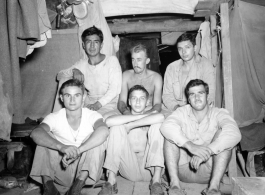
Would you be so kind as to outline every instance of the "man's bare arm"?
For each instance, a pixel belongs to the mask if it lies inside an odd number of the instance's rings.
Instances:
[[[157,74],[156,75],[154,79],[154,92],[153,101],[153,105],[152,109],[149,110],[144,113],[159,113],[161,112],[162,102],[162,89],[163,81],[161,75]]]
[[[154,124],[161,123],[164,121],[164,115],[160,113],[154,113],[156,114],[151,114],[145,117],[138,120],[133,121],[126,124],[126,128],[127,130],[131,130],[135,128],[145,126]]]
[[[123,114],[131,114],[130,111],[127,106],[128,92],[129,88],[128,90],[128,78],[130,73],[127,71],[125,71],[122,76],[122,87],[121,92],[119,96],[118,106],[117,107],[119,111]]]
[[[80,154],[86,151],[94,148],[100,145],[105,142],[108,136],[109,136],[109,132],[108,128],[104,122],[103,123],[103,119],[99,119],[95,122],[94,127],[94,131],[87,140],[83,143],[81,145],[79,148],[79,150]]]
[[[107,126],[110,127],[120,125],[126,124],[130,122],[138,120],[147,116],[149,115],[147,114],[133,115],[129,114],[131,115],[121,115],[111,116],[107,118],[105,122],[106,122]]]
[[[33,130],[30,136],[36,144],[44,147],[59,151],[60,152],[64,154],[68,157],[71,158],[75,158],[77,155],[78,157],[78,148],[74,146],[68,146],[63,144],[49,135],[48,132],[50,131],[50,127],[47,124],[43,123]]]

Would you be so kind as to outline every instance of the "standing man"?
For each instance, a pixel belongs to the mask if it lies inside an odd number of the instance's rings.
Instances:
[[[89,92],[85,101],[84,106],[92,110],[97,111],[104,116],[107,112],[111,111],[117,107],[118,97],[121,90],[122,77],[122,73],[120,65],[117,58],[114,56],[107,56],[101,53],[100,53],[103,43],[103,36],[102,31],[94,26],[85,30],[82,35],[82,44],[88,58],[80,60],[70,68],[62,71],[58,73],[57,78],[60,82],[67,80],[71,78],[77,79],[84,83],[85,87]],[[57,101],[57,97],[53,111],[58,111],[61,107]]]
[[[84,84],[77,80],[71,79],[62,84],[60,91],[60,96],[61,100],[64,104],[65,108],[53,113],[49,114],[37,128],[33,130],[30,136],[37,145],[33,164],[30,176],[38,182],[43,184],[44,190],[44,195],[59,195],[60,193],[64,193],[68,190],[67,195],[76,195],[80,194],[82,187],[86,184],[95,184],[100,178],[105,154],[106,144],[105,142],[109,134],[108,128],[104,122],[102,116],[98,113],[87,108],[82,108],[86,96]]]
[[[190,81],[187,85],[185,91],[189,104],[179,108],[170,115],[161,126],[161,133],[165,136],[164,152],[167,170],[169,171],[170,183],[169,195],[185,195],[180,185],[180,181],[191,183],[208,183],[209,187],[202,192],[203,195],[222,195],[219,189],[221,179],[226,171],[231,158],[232,150],[239,142],[241,139],[241,134],[235,121],[229,114],[227,110],[209,106],[208,102],[209,88],[208,84],[201,80],[197,79]]]
[[[149,102],[145,110],[146,113],[157,112],[161,112],[161,105],[162,99],[161,101],[162,91],[162,79],[161,75],[151,70],[147,69],[147,64],[149,64],[150,60],[148,57],[147,50],[146,46],[142,45],[143,44],[138,44],[131,49],[131,57],[132,61],[133,69],[125,71],[122,76],[122,87],[121,92],[118,103],[118,110],[123,114],[131,114],[130,110],[127,104],[128,97],[128,93],[129,89],[136,85],[141,85],[145,87],[149,94]]]
[[[104,166],[107,170],[108,182],[107,181],[98,195],[111,195],[118,192],[117,185],[116,176],[118,172],[125,178],[131,181],[151,181],[150,187],[151,195],[163,195],[164,193],[161,184],[161,173],[164,167],[163,147],[164,139],[159,130],[161,124],[164,120],[164,115],[160,113],[143,113],[149,100],[147,91],[143,86],[135,85],[129,91],[129,104],[131,108],[131,115],[122,115],[112,116],[106,119],[106,124],[111,127]]]
[[[215,73],[213,65],[209,60],[202,56],[194,54],[197,48],[194,34],[184,33],[177,40],[176,46],[181,59],[171,63],[167,67],[164,79],[163,95],[162,97],[164,106],[170,111],[173,111],[182,106],[187,104],[187,100],[184,93],[184,90],[188,82],[193,79],[200,79],[204,81],[209,84],[210,91],[209,98],[209,103],[212,104],[214,103],[215,93]]]

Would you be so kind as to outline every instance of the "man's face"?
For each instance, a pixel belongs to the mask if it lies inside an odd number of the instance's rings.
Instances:
[[[196,47],[195,45],[194,47],[190,40],[186,41],[183,41],[178,43],[177,47],[179,54],[183,61],[189,61],[194,58]]]
[[[99,36],[97,35],[91,35],[86,37],[84,42],[83,43],[83,47],[85,51],[89,57],[97,56],[100,52],[101,49],[103,45],[101,41]]]
[[[131,110],[132,114],[142,114],[144,110],[145,109],[148,102],[148,100],[146,96],[146,92],[145,94],[144,92],[140,90],[136,90],[134,91],[130,94],[129,101],[129,105],[131,106]]]
[[[82,88],[80,88],[76,86],[68,86],[63,89],[63,93],[64,94],[60,95],[61,100],[64,104],[65,108],[71,111],[74,111],[79,109],[83,107],[83,102],[85,97],[81,89]]]
[[[143,72],[146,68],[146,66],[150,61],[150,60],[146,55],[144,51],[142,51],[135,53],[134,51],[131,56],[133,68],[135,72],[135,73],[139,74]]]
[[[188,100],[192,108],[197,111],[201,111],[205,109],[207,107],[208,103],[207,98],[208,98],[208,94],[207,96],[205,89],[203,85],[198,85],[200,86],[195,86],[190,88],[189,91],[189,95]]]

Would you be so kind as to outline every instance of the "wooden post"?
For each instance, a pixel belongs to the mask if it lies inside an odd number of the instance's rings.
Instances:
[[[229,20],[229,10],[228,3],[223,3],[220,5],[221,17],[221,27],[222,47],[222,57],[223,73],[224,87],[224,91],[225,107],[229,112],[232,117],[234,117],[233,101],[232,80],[231,59],[231,50],[230,41]],[[235,148],[233,151],[231,160],[229,164],[229,175],[230,179],[237,176],[237,168],[236,159]]]
[[[214,64],[215,70],[214,68],[215,74],[215,90],[214,94],[215,94],[214,100],[215,104],[214,104],[216,107],[216,97],[217,81],[220,81],[220,79],[217,79],[218,77],[216,69],[217,69],[218,64],[218,49],[217,42],[216,25],[216,15],[210,15],[210,23],[211,31],[211,35],[216,35],[211,38],[211,59],[213,66]]]

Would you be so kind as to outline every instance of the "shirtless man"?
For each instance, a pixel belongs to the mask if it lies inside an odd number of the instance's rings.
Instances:
[[[132,61],[133,69],[125,71],[122,78],[122,86],[121,93],[119,97],[118,106],[118,110],[123,114],[131,114],[130,110],[127,105],[128,93],[129,89],[135,85],[141,85],[145,87],[149,94],[149,102],[145,110],[146,113],[155,112],[161,112],[161,105],[162,99],[161,101],[162,91],[162,83],[163,83],[161,75],[151,70],[147,69],[147,65],[150,61],[150,58],[148,58],[146,46],[142,45],[143,44],[138,44],[131,49],[131,57]]]
[[[151,181],[150,190],[152,195],[163,195],[164,193],[160,183],[161,173],[164,166],[163,147],[164,139],[159,130],[161,124],[164,120],[164,115],[161,113],[144,113],[146,106],[149,100],[147,90],[142,86],[136,85],[129,90],[129,103],[131,110],[131,115],[120,115],[112,116],[106,119],[106,124],[110,127],[110,133],[104,166],[108,171],[108,182],[106,182],[98,195],[109,195],[117,193],[116,175],[118,171],[125,178],[131,181]]]

